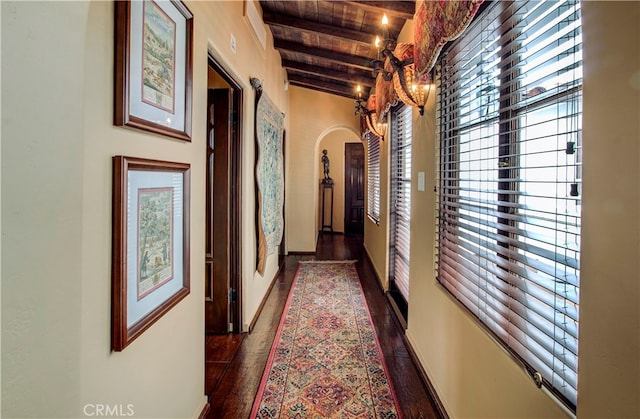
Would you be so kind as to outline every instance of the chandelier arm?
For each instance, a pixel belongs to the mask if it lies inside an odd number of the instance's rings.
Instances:
[[[372,63],[373,64],[373,68],[372,73],[374,78],[377,78],[378,74],[381,74],[384,80],[388,81],[392,80],[393,72],[390,72],[384,69],[384,61],[380,60],[373,60]]]
[[[384,56],[388,58],[394,72],[400,71],[402,68],[402,61],[397,58],[393,53],[391,50],[385,49],[383,52]]]

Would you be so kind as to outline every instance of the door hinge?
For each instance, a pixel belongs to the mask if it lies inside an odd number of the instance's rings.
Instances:
[[[236,302],[237,294],[236,290],[232,288],[230,288],[229,291],[229,302]]]

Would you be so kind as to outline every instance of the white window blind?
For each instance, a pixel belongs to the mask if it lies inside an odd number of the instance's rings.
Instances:
[[[405,300],[405,305],[409,297],[409,274],[411,201],[412,127],[412,108],[408,106],[403,106],[392,112],[391,141],[391,201],[392,205],[391,220],[391,243],[390,260],[391,280]]]
[[[369,132],[365,134],[367,143],[367,188],[368,192],[367,203],[367,214],[370,219],[378,225],[380,222],[380,138]]]
[[[526,367],[528,372],[575,412],[577,398],[578,330],[581,200],[581,136],[582,70],[580,4],[574,1],[516,1],[491,3],[462,36],[445,51],[438,65],[439,102],[437,114],[440,143],[438,182],[438,242],[437,275],[439,282],[475,315]]]

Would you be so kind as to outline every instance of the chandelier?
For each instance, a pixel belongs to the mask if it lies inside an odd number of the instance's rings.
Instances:
[[[364,119],[367,127],[371,133],[379,137],[383,140],[387,130],[387,123],[385,117],[378,121],[378,116],[375,110],[375,94],[370,94],[367,100],[362,99],[362,90],[360,84],[357,87],[357,94],[358,96],[356,100],[355,111],[356,115],[360,114]]]
[[[394,69],[392,77],[394,85],[394,89],[400,100],[407,105],[418,108],[420,115],[424,115],[424,108],[429,98],[433,86],[430,75],[423,79],[418,80],[415,71],[415,66],[413,62],[413,44],[399,44],[395,49],[391,63]],[[397,56],[403,57],[410,54],[411,59],[399,60]],[[400,65],[394,66],[394,60],[399,61]]]
[[[430,76],[418,79],[415,72],[413,44],[396,44],[396,41],[390,38],[388,32],[388,19],[385,13],[382,18],[382,38],[376,36],[374,44],[377,49],[376,59],[372,61],[374,78],[381,77],[386,81],[393,82],[393,87],[399,99],[407,105],[417,108],[421,116],[424,114],[424,108],[428,100],[433,87]],[[362,105],[360,86],[358,86],[358,98],[356,102],[356,113],[360,112],[366,119],[371,110]],[[385,70],[385,65],[388,61],[392,71]],[[368,120],[375,119],[368,116]]]

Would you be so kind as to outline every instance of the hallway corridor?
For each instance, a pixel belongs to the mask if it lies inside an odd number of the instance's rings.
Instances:
[[[402,337],[404,333],[378,283],[373,270],[364,253],[361,236],[347,236],[340,234],[325,234],[319,238],[315,255],[291,255],[284,258],[283,266],[267,299],[253,330],[249,333],[206,336],[205,341],[205,389],[209,397],[210,407],[207,418],[220,418],[239,419],[248,417],[259,385],[299,260],[357,260],[357,269],[386,362],[404,418],[438,418],[437,411],[406,348]]]

